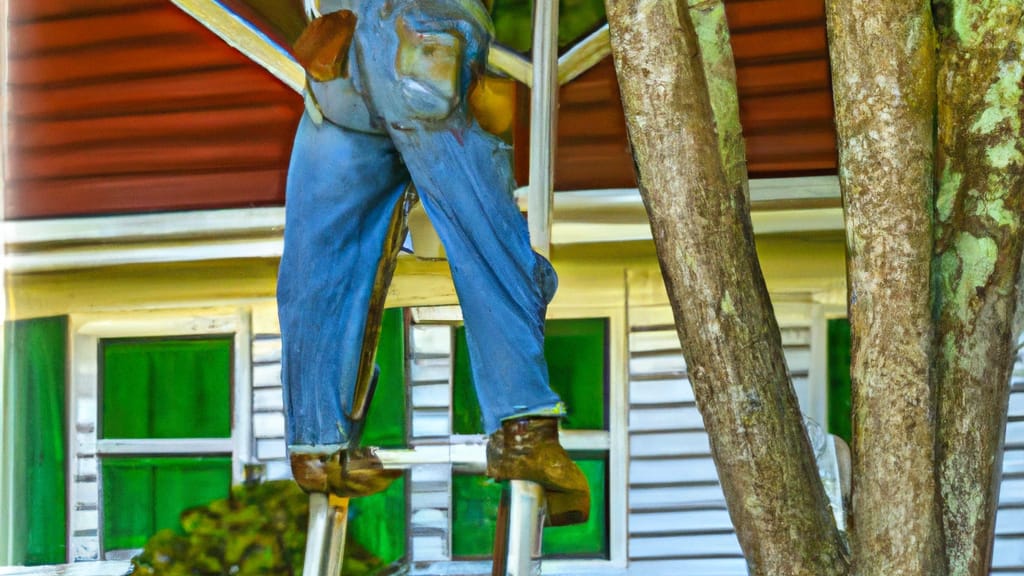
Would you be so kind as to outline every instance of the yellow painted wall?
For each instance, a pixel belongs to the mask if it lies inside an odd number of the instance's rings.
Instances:
[[[68,314],[172,308],[194,308],[216,306],[253,306],[256,332],[272,331],[277,325],[273,303],[277,269],[277,259],[236,259],[168,264],[132,265],[7,276],[9,320]],[[557,246],[553,252],[553,262],[559,275],[560,287],[552,307],[596,307],[623,306],[625,295],[625,276],[627,269],[632,277],[630,299],[633,304],[665,304],[666,299],[652,242],[633,242],[612,244]],[[770,291],[777,300],[812,299],[831,304],[842,304],[845,296],[844,248],[841,233],[761,236],[757,240],[762,266]],[[446,262],[402,257],[388,299],[388,306],[418,306],[455,304],[456,300]]]

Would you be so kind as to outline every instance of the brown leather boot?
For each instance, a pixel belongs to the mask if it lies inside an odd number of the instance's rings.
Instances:
[[[544,489],[547,502],[547,525],[558,526],[583,523],[589,519],[590,499],[589,488],[586,478],[559,443],[558,436],[558,419],[549,417],[526,417],[503,421],[501,429],[490,436],[487,447],[487,475],[496,480],[526,480],[538,483]]]
[[[368,496],[383,491],[402,474],[401,470],[385,470],[374,450],[366,448],[340,450],[333,453],[295,452],[290,453],[291,470],[296,481],[305,492],[328,493],[347,498]]]

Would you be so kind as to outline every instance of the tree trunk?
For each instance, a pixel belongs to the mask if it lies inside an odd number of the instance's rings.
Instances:
[[[1013,325],[1022,246],[1021,220],[1024,215],[1024,106],[1021,99],[1024,86],[1024,7],[1019,0],[995,0],[980,2],[941,0],[934,3],[939,35],[937,193],[935,209],[935,255],[933,266],[937,339],[935,373],[939,397],[939,477],[944,509],[944,525],[950,575],[986,575],[990,565],[1011,372],[1015,348]]]
[[[751,573],[824,576],[846,573],[846,560],[787,373],[779,332],[755,252],[747,197],[738,114],[718,107],[718,131],[704,67],[711,69],[713,91],[723,89],[722,79],[731,84],[726,91],[736,93],[727,28],[713,23],[724,15],[720,2],[703,2],[693,7],[703,35],[710,35],[703,64],[694,25],[686,3],[673,0],[606,0],[613,50],[640,185],[689,372],[706,427],[731,516]]]
[[[912,2],[829,0],[827,10],[839,149],[840,177],[847,233],[847,276],[852,339],[851,366],[853,417],[853,519],[850,533],[855,575],[911,574],[933,576],[946,573],[936,473],[936,405],[931,379],[931,357],[933,334],[930,290],[935,99],[935,36],[929,0]]]

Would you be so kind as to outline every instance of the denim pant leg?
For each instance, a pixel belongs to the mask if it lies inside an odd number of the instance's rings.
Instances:
[[[501,420],[514,415],[562,414],[560,398],[550,389],[543,342],[547,303],[554,294],[557,278],[548,261],[531,250],[526,223],[512,200],[506,146],[475,124],[457,136],[447,131],[432,131],[415,134],[397,133],[392,135],[417,185],[424,208],[444,244],[464,317],[472,371],[487,434],[499,429]]]
[[[465,321],[473,377],[488,434],[498,429],[503,418],[523,414],[561,414],[561,402],[549,385],[543,350],[544,317],[557,282],[550,264],[531,250],[526,223],[513,202],[509,152],[500,140],[484,131],[468,114],[466,94],[474,73],[482,67],[489,33],[473,0],[365,0],[357,47],[361,73],[371,99],[412,176],[425,208],[445,247]]]
[[[318,126],[304,114],[296,135],[286,188],[286,227],[278,283],[278,301],[282,340],[282,376],[289,447],[346,447],[352,423],[349,417],[367,322],[367,310],[381,262],[384,240],[393,214],[409,176],[388,137],[351,131],[328,122]]]

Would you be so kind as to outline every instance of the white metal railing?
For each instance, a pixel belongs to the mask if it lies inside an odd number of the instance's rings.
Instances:
[[[558,42],[559,1],[555,0],[534,2],[533,29],[533,84],[531,95],[529,184],[528,219],[531,242],[535,250],[547,257],[550,255],[553,195],[554,187],[554,162],[557,139],[558,75]]]

